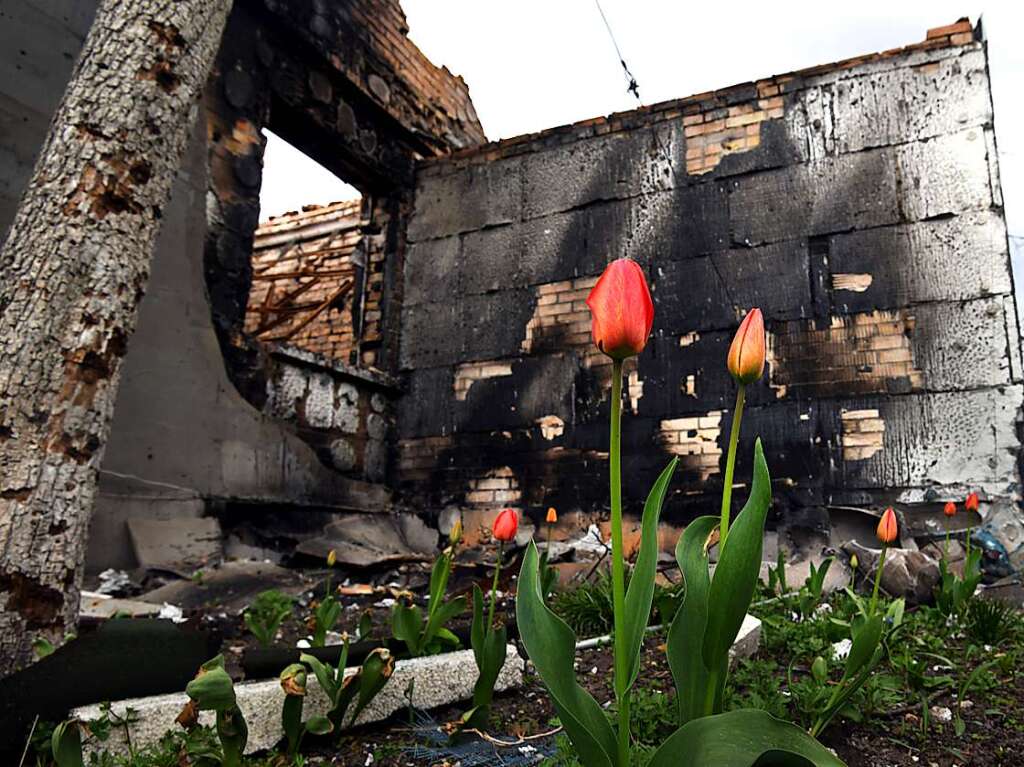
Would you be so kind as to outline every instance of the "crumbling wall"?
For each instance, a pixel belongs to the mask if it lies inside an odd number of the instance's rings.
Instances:
[[[195,515],[227,502],[378,511],[387,509],[390,495],[386,486],[395,381],[371,367],[391,368],[396,361],[404,232],[416,159],[481,142],[484,137],[462,80],[431,64],[409,40],[398,0],[350,0],[328,4],[306,0],[236,0],[198,116],[199,124],[164,217],[148,289],[123,367],[111,434],[101,469],[99,498],[93,524],[89,567],[132,566],[124,522],[129,517]],[[348,309],[355,312],[349,358],[341,361],[274,343],[262,345],[247,335],[244,322],[252,284],[252,244],[258,220],[265,128],[269,128],[364,192],[365,221],[360,230],[358,280]],[[95,2],[12,0],[0,8],[0,233],[6,230],[90,24]]]
[[[1018,333],[996,159],[985,49],[965,22],[932,32],[922,44],[580,123],[420,163],[405,269],[400,362],[409,386],[399,413],[399,480],[408,497],[484,511],[511,504],[537,513],[550,505],[589,512],[605,507],[609,364],[591,345],[585,297],[608,260],[625,255],[637,259],[650,279],[656,312],[653,338],[630,372],[623,431],[627,505],[635,513],[655,476],[673,454],[681,458],[666,517],[677,522],[716,508],[735,389],[725,369],[726,350],[742,313],[759,305],[767,318],[770,359],[765,380],[750,389],[737,480],[746,483],[754,436],[764,439],[774,480],[776,512],[785,524],[823,526],[828,505],[904,503],[910,513],[930,514],[971,486],[996,499],[1018,499],[1016,421],[1022,397]]]

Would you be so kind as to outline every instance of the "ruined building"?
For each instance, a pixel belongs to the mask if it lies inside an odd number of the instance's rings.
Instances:
[[[774,480],[776,527],[827,530],[832,509],[898,504],[922,530],[944,501],[977,487],[991,506],[1010,513],[1019,499],[1017,419],[1022,400],[1019,336],[998,172],[985,43],[966,21],[930,31],[922,43],[488,144],[462,79],[428,62],[409,39],[398,0],[236,0],[154,255],[152,276],[126,359],[93,522],[91,568],[132,565],[128,520],[215,515],[229,523],[287,512],[410,512],[442,526],[460,508],[472,526],[507,505],[535,516],[556,505],[569,525],[600,519],[605,503],[609,362],[591,346],[585,297],[609,258],[632,256],[650,277],[656,312],[654,337],[629,372],[624,425],[627,510],[636,513],[652,480],[672,455],[682,459],[664,514],[676,526],[716,505],[734,388],[723,365],[728,344],[744,310],[758,305],[766,312],[770,358],[765,381],[752,388],[739,455],[749,457],[755,435],[763,438]],[[8,226],[91,18],[92,3],[67,0],[11,0],[0,12],[0,229]],[[312,207],[257,227],[265,127],[361,190],[362,201]]]

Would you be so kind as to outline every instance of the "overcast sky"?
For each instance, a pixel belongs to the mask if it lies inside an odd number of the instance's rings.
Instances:
[[[1003,188],[1010,234],[1024,235],[1024,48],[1024,3],[1014,0],[860,0],[854,3],[782,2],[683,3],[648,0],[602,0],[601,4],[624,57],[639,84],[644,105],[924,40],[927,28],[945,25],[966,14],[974,24],[982,14],[990,55],[990,66]],[[625,91],[625,77],[594,0],[522,0],[514,4],[492,0],[401,0],[409,21],[410,37],[432,61],[464,77],[488,138],[506,138],[637,106],[636,100]],[[261,220],[311,202],[323,203],[352,196],[356,193],[279,140],[272,140],[267,150]]]

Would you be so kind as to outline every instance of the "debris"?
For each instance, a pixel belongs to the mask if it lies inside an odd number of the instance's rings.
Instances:
[[[163,619],[170,620],[175,623],[182,623],[186,621],[181,608],[177,606],[165,602],[159,610],[158,618]]]
[[[438,541],[438,532],[413,514],[350,514],[326,525],[322,535],[303,541],[296,546],[296,552],[324,560],[331,550],[335,550],[338,564],[359,567],[377,566],[390,563],[427,561],[435,557]]]
[[[118,596],[127,596],[134,592],[137,588],[128,573],[122,570],[108,569],[99,574],[99,584],[93,591],[98,594],[115,597]]]
[[[310,584],[301,574],[270,563],[240,561],[225,563],[209,570],[204,570],[201,578],[177,581],[162,586],[143,595],[141,599],[158,604],[166,602],[188,609],[209,605],[216,605],[228,613],[236,614],[245,609],[259,592],[275,588],[294,597],[309,588]]]
[[[908,549],[890,548],[887,553],[885,564],[882,575],[881,587],[893,597],[905,597],[911,604],[920,604],[930,601],[939,578],[939,569],[937,561],[921,551],[913,551]],[[873,581],[877,567],[880,550],[868,548],[854,541],[844,544],[844,550],[848,553],[857,555],[860,569],[865,578]]]
[[[376,593],[376,589],[369,584],[354,584],[352,585],[345,585],[338,587],[338,593],[343,596],[369,596]]]
[[[80,618],[101,621],[123,616],[138,617],[158,616],[161,610],[161,605],[137,600],[120,599],[93,592],[83,591],[80,596]]]
[[[940,723],[948,723],[952,721],[952,712],[950,708],[943,706],[936,706],[931,706],[930,713],[934,720]]]
[[[848,656],[852,646],[852,640],[849,638],[845,638],[836,642],[832,646],[833,654],[836,660],[843,660]]]
[[[165,520],[153,519],[129,519],[126,524],[138,564],[145,569],[171,572],[187,578],[198,570],[218,563],[222,557],[221,529],[217,519],[210,517],[179,517]]]

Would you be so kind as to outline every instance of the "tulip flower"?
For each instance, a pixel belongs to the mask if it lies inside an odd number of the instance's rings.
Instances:
[[[883,514],[877,527],[876,534],[882,545],[878,570],[876,574],[871,603],[870,614],[874,615],[877,602],[880,582],[886,557],[888,546],[896,540],[898,535],[898,525],[896,516],[892,507],[888,507]]]
[[[882,543],[887,545],[892,543],[896,540],[898,533],[898,525],[895,513],[892,507],[888,507],[883,514],[877,527],[876,534],[878,538]]]
[[[550,525],[554,525],[557,521],[557,513],[556,508],[552,507],[548,509],[546,517],[546,522]]]
[[[449,534],[449,540],[452,547],[456,546],[460,542],[463,532],[463,526],[461,517],[459,517],[454,524]]]
[[[518,514],[514,509],[509,508],[501,511],[495,519],[493,524],[492,531],[493,537],[497,540],[503,542],[511,541],[516,535],[519,523]]]
[[[745,386],[759,379],[762,375],[765,361],[765,333],[762,313],[759,308],[752,308],[744,318],[732,342],[727,358],[727,368],[738,384],[737,393],[730,434],[722,499],[720,532],[721,546],[724,546],[729,530],[731,511],[731,497],[739,432],[745,400]]]
[[[592,314],[592,332],[594,341],[602,352],[617,361],[640,354],[644,347],[652,329],[654,312],[653,304],[643,272],[637,263],[627,258],[620,258],[609,264],[590,293],[586,302]]]
[[[492,531],[493,537],[500,542],[498,556],[492,583],[490,603],[486,627],[488,632],[493,626],[496,598],[496,594],[504,551],[505,543],[514,539],[517,532],[519,521],[518,512],[510,507],[501,511],[493,522]]]
[[[763,315],[759,308],[754,308],[744,318],[731,344],[727,359],[728,370],[737,382],[744,385],[752,383],[760,378],[763,373],[766,351]]]

